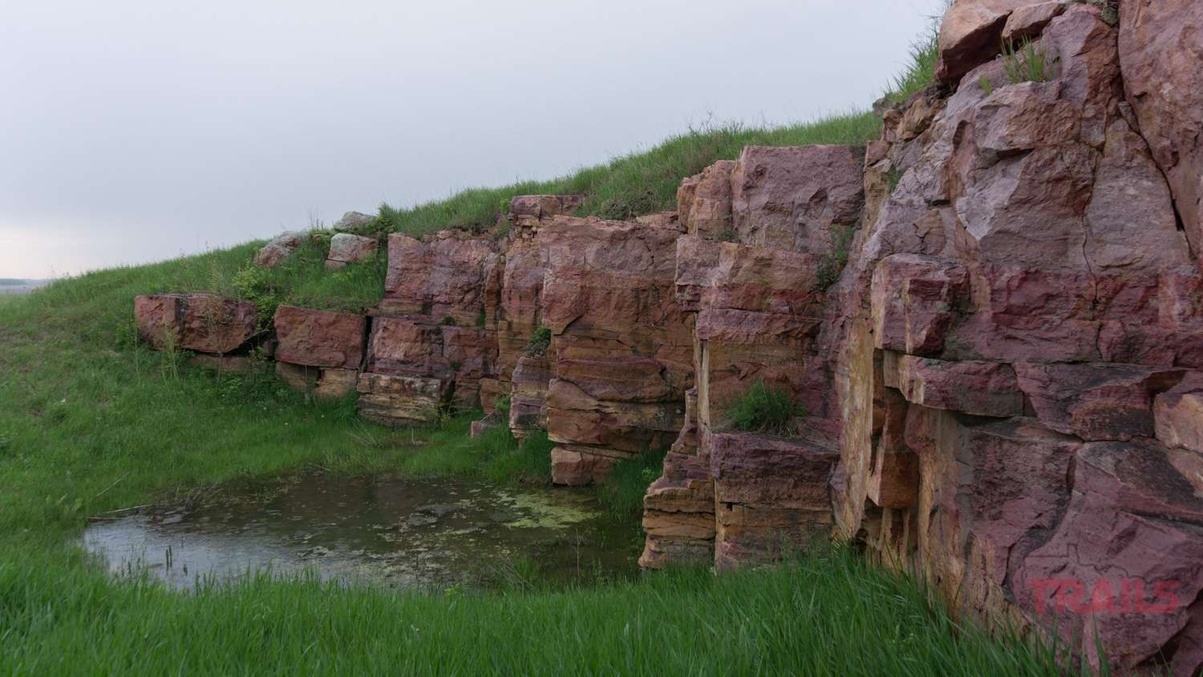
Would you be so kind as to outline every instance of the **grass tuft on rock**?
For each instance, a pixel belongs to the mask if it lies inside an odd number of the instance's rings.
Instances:
[[[766,385],[762,380],[758,380],[726,410],[726,417],[732,427],[745,432],[755,432],[773,435],[789,435],[793,430],[793,419],[804,414],[803,408],[795,400],[792,394],[785,388]]]

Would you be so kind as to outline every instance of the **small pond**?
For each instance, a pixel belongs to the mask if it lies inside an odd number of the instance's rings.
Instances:
[[[83,532],[84,548],[102,557],[114,575],[139,575],[145,572],[178,589],[193,589],[198,581],[229,582],[256,571],[288,576],[306,571],[324,580],[350,584],[373,583],[412,588],[438,588],[459,584],[487,586],[534,579],[563,583],[584,582],[635,576],[637,548],[631,524],[619,524],[603,514],[594,496],[586,491],[550,488],[514,488],[462,481],[424,481],[391,477],[345,477],[316,474],[291,479],[234,484],[175,506],[163,506],[99,518]]]

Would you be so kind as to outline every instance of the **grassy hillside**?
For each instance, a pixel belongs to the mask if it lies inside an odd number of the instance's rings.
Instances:
[[[0,674],[294,674],[298,673],[599,674],[1058,674],[1048,653],[1017,641],[991,641],[973,627],[959,627],[904,578],[869,569],[847,552],[821,553],[781,567],[716,577],[705,571],[678,571],[582,590],[532,589],[421,594],[371,588],[339,589],[308,580],[258,580],[183,596],[147,581],[113,581],[75,545],[89,514],[178,497],[222,481],[309,469],[361,473],[389,470],[418,475],[468,475],[502,481],[546,477],[547,447],[518,448],[504,434],[470,441],[465,417],[428,430],[392,431],[360,422],[350,401],[318,404],[281,387],[269,372],[223,376],[187,366],[182,356],[151,352],[135,340],[132,297],[152,292],[208,290],[254,298],[268,307],[282,301],[355,310],[373,304],[381,292],[382,260],[329,275],[321,267],[321,233],[290,264],[269,273],[248,266],[254,244],[148,266],[102,271],[59,282],[28,296],[0,300]],[[679,180],[748,143],[858,142],[876,135],[877,123],[870,115],[856,115],[773,131],[728,129],[681,136],[655,149],[553,182],[466,192],[450,200],[406,210],[382,209],[379,227],[409,232],[488,225],[511,195],[533,192],[580,192],[589,198],[582,211],[617,218],[669,207]],[[616,514],[637,515],[640,468],[631,468],[632,492],[612,489],[606,495]],[[908,87],[922,84],[923,62]]]

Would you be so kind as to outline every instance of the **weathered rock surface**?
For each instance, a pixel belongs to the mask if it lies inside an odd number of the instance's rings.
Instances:
[[[268,268],[274,268],[285,262],[301,247],[306,237],[305,233],[293,232],[285,232],[275,237],[256,253],[253,260],[256,265]]]
[[[279,306],[274,321],[278,343],[275,357],[277,361],[298,365],[358,370],[363,360],[366,329],[365,317],[356,314],[314,310],[289,306]]]
[[[1203,130],[1203,100],[1198,94],[1203,88],[1203,74],[1198,66],[1203,57],[1203,7],[1190,0],[1121,0],[1120,5],[1119,58],[1127,100],[1135,110],[1141,132],[1159,166],[1169,180],[1178,214],[1196,256],[1203,252],[1203,151],[1200,145],[1200,134]]]
[[[377,240],[374,238],[346,233],[336,233],[331,239],[330,248],[325,265],[327,269],[339,269],[350,263],[361,262],[375,255],[378,247]]]
[[[750,245],[822,255],[831,254],[844,231],[858,223],[864,200],[863,157],[859,149],[849,146],[806,146],[802,147],[746,147],[732,170],[732,220],[739,242]]]
[[[234,352],[246,345],[256,333],[256,306],[251,302],[205,294],[162,294],[136,297],[134,304],[135,319],[140,337],[157,350],[187,350],[201,353],[222,354]]]
[[[1133,89],[1121,77],[1117,30],[1103,22],[1100,9],[1082,4],[960,2],[953,6],[941,37],[942,77],[961,86],[945,100],[916,99],[907,111],[887,114],[884,142],[866,156],[867,220],[817,340],[830,356],[842,460],[832,483],[837,532],[849,538],[860,532],[876,559],[917,572],[960,610],[989,619],[1057,622],[1065,638],[1097,662],[1088,629],[1095,621],[1112,666],[1127,670],[1157,662],[1194,669],[1202,627],[1192,625],[1202,531],[1195,503],[1203,473],[1192,440],[1191,396],[1198,362],[1198,279],[1189,245],[1174,218],[1175,193],[1158,166],[1155,144],[1127,107]],[[995,58],[1001,32],[1033,38],[1052,66],[1049,82],[1010,83]],[[1160,612],[1123,606],[1119,589],[1143,589],[1145,603],[1153,603],[1155,586],[1170,580],[1182,587],[1173,607]],[[903,122],[916,116],[927,121],[917,134]],[[899,177],[892,189],[882,178]]]
[[[966,73],[1000,53],[1003,32],[1013,11],[1022,8],[1046,4],[1029,0],[955,0],[942,21],[938,40],[939,56],[936,73],[938,80],[954,83]]]
[[[548,386],[545,404],[549,438],[558,445],[553,457],[553,482],[573,485],[603,478],[616,459],[634,456],[648,449],[667,448],[682,426],[684,391],[691,385],[692,341],[688,320],[677,306],[673,292],[676,268],[677,229],[640,224],[557,217],[542,226],[537,239],[547,256],[542,292],[543,325],[551,332],[554,376]]]
[[[358,408],[360,416],[371,421],[391,426],[404,426],[426,423],[436,419],[450,397],[451,383],[444,379],[414,376],[394,376],[371,373],[364,373],[359,376],[357,389],[359,393]]]
[[[1153,413],[1156,439],[1168,447],[1185,449],[1197,454],[1203,455],[1203,381],[1195,377],[1180,384],[1176,387],[1156,396]],[[1203,482],[1195,482],[1202,486]]]
[[[391,234],[388,241],[389,266],[385,284],[385,298],[381,305],[382,311],[392,314],[426,315],[436,322],[471,327],[485,325],[487,281],[495,274],[499,256],[495,250],[495,244],[488,239],[468,237],[454,231],[442,231],[426,242],[403,234]]]
[[[782,440],[747,434],[715,433],[708,438],[716,508],[715,565],[721,569],[780,556],[791,547],[804,551],[815,538],[827,532],[832,519],[829,483],[839,458],[835,450],[795,440]]]
[[[730,161],[721,161],[705,169],[700,175],[686,179],[678,190],[678,214],[687,234],[712,239],[734,240],[735,236],[732,209],[732,174],[737,163]]]
[[[376,217],[356,211],[347,211],[332,227],[333,230],[357,233],[371,227],[376,221]]]

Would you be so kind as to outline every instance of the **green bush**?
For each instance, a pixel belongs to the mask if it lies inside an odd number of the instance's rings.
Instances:
[[[550,345],[552,336],[550,329],[542,327],[534,331],[529,341],[524,354],[529,357],[538,357],[546,355],[548,349]]]
[[[727,410],[727,417],[732,427],[744,431],[783,435],[792,433],[792,422],[795,417],[803,415],[803,409],[786,389],[769,386],[759,380]]]

